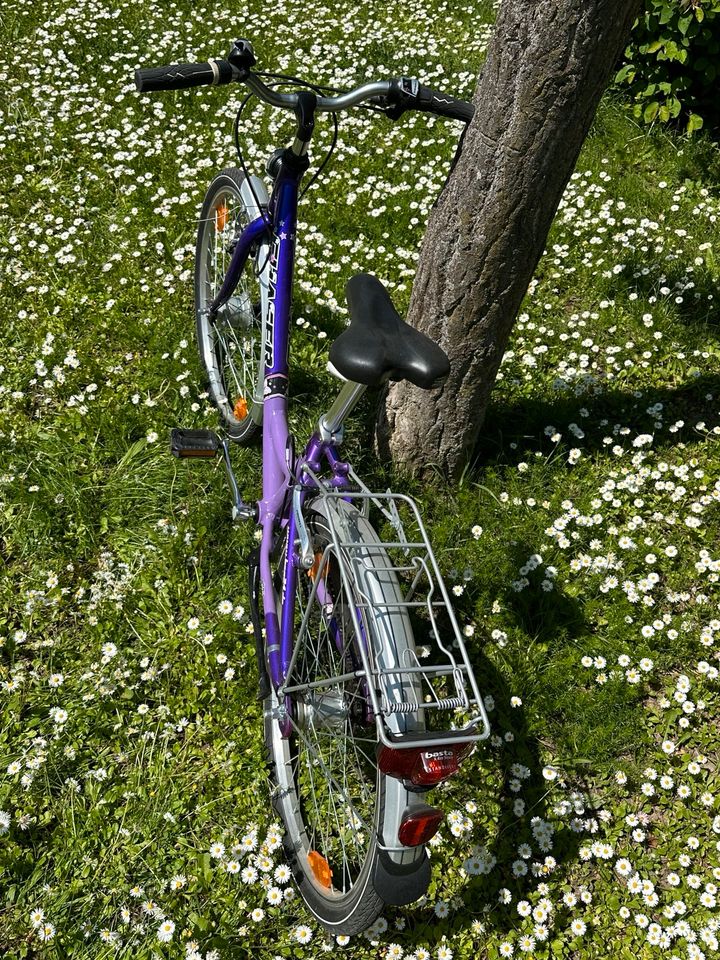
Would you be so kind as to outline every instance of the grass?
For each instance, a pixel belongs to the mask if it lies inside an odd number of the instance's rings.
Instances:
[[[341,14],[335,4],[288,2],[280,12],[251,2],[244,11],[163,3],[109,6],[20,3],[6,13],[2,144],[10,189],[0,204],[4,349],[0,365],[0,558],[0,811],[0,953],[9,958],[316,956],[325,946],[319,928],[303,946],[296,931],[310,919],[290,886],[280,907],[269,906],[261,880],[247,884],[224,868],[233,856],[246,867],[262,848],[277,868],[282,862],[268,807],[244,561],[254,542],[251,528],[232,525],[221,466],[176,464],[165,447],[169,427],[213,425],[193,342],[191,275],[196,213],[212,172],[234,162],[230,134],[241,91],[227,88],[141,98],[132,91],[133,66],[221,56],[235,35],[252,37],[262,65],[341,85],[369,76],[405,74],[468,96],[488,38],[492,7],[369,3]],[[427,901],[396,911],[342,948],[351,957],[432,955],[594,957],[651,957],[667,943],[677,954],[716,949],[717,821],[718,445],[718,148],[711,142],[640,130],[608,96],[585,146],[518,321],[473,462],[457,486],[400,479],[369,453],[374,398],[353,418],[345,450],[371,485],[397,485],[420,500],[491,712],[493,739],[434,800],[453,815],[431,849],[436,868]],[[450,164],[459,129],[422,115],[394,124],[361,113],[343,118],[337,156],[301,213],[291,424],[298,437],[310,429],[335,389],[323,372],[328,342],[343,327],[343,284],[354,271],[370,270],[388,282],[399,308],[406,306],[425,219]],[[287,121],[257,106],[241,130],[248,159],[256,169],[289,131]],[[234,451],[246,496],[258,497],[259,452]],[[329,144],[330,125],[320,130],[316,156]],[[167,921],[175,925],[166,943],[157,934]]]

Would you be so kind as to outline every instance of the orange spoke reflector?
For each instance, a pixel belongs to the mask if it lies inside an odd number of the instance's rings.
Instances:
[[[219,233],[224,230],[228,219],[228,209],[227,205],[223,204],[216,209],[216,229]]]
[[[248,405],[246,399],[240,395],[235,402],[233,413],[234,417],[239,420],[244,420],[248,414]]]
[[[315,878],[320,885],[327,889],[331,887],[332,872],[326,859],[318,852],[314,851],[310,851],[307,858]]]
[[[322,558],[322,553],[318,552],[314,554],[314,562],[311,568],[307,572],[308,576],[313,580],[316,578],[320,565]]]

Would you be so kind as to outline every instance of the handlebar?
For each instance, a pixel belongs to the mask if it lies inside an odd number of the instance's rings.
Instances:
[[[183,89],[197,86],[226,84],[238,78],[238,73],[227,60],[210,60],[202,63],[187,63],[139,69],[135,71],[135,82],[138,92],[148,92]]]
[[[337,97],[317,96],[316,110],[326,112],[333,112],[355,106],[363,102],[385,96],[389,93],[391,81],[376,81],[365,84]],[[298,102],[298,94],[280,93],[269,88],[255,74],[250,74],[245,80],[246,85],[263,101],[273,106],[294,109]]]
[[[204,85],[222,85],[235,81],[244,82],[257,97],[270,105],[296,111],[300,94],[282,93],[271,89],[250,69],[255,62],[251,44],[244,40],[237,40],[227,60],[210,60],[203,63],[189,63],[139,69],[135,71],[135,81],[138,92],[184,89]],[[429,112],[442,117],[469,122],[474,114],[474,105],[444,93],[421,85],[416,79],[404,78],[370,82],[335,97],[317,96],[315,110],[333,113],[368,101],[394,120],[408,110]]]

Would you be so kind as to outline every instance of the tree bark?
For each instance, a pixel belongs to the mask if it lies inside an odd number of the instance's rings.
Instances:
[[[490,394],[516,316],[543,249],[551,222],[615,63],[642,3],[638,0],[503,0],[486,60],[474,96],[475,112],[449,177],[428,219],[407,320],[442,345],[451,360],[451,373],[441,389],[427,393],[406,382],[391,385],[379,417],[376,438],[379,452],[413,473],[426,473],[432,466],[455,478],[462,470],[479,435]]]

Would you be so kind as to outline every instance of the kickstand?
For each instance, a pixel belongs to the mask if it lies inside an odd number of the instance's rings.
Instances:
[[[221,445],[225,467],[232,495],[233,502],[232,513],[233,520],[244,519],[256,519],[256,508],[242,500],[231,463],[228,440],[226,438],[221,441]]]

